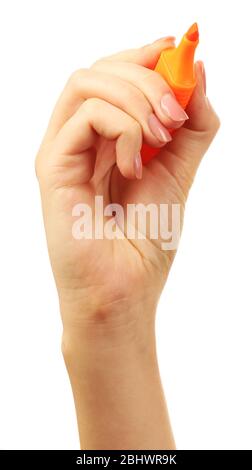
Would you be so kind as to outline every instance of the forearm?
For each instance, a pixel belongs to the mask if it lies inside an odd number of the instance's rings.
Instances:
[[[90,325],[80,332],[70,331],[65,332],[63,338],[63,352],[71,383],[76,407],[81,447],[87,449],[175,449],[175,444],[173,438],[160,379],[156,354],[154,326],[150,325],[141,331],[133,330],[131,326],[126,331],[124,326],[121,331],[106,328],[102,325]]]

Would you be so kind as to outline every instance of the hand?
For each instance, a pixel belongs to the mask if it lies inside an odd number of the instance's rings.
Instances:
[[[158,370],[155,343],[154,325],[156,306],[167,277],[175,252],[162,250],[160,238],[153,240],[150,236],[145,239],[75,239],[72,233],[73,221],[72,210],[78,203],[86,203],[94,211],[95,195],[104,196],[104,206],[112,202],[121,205],[126,213],[128,203],[180,204],[182,220],[185,202],[199,163],[219,127],[219,120],[205,95],[205,81],[203,63],[196,63],[197,85],[187,110],[189,120],[176,101],[166,82],[153,69],[162,50],[173,45],[173,39],[161,39],[140,49],[129,50],[97,61],[89,69],[76,71],[68,82],[56,105],[36,160],[36,170],[40,185],[45,226],[50,257],[59,296],[63,325],[63,337],[62,348],[75,399],[81,445],[84,449],[176,449],[169,421]],[[138,155],[143,142],[160,149],[159,154],[143,168]],[[161,106],[161,98],[168,95],[168,109]],[[177,130],[172,139],[169,131],[172,127]]]
[[[163,49],[173,45],[173,40],[167,37],[141,48],[125,51],[97,61],[89,69],[79,70],[72,75],[57,103],[36,160],[36,169],[41,189],[45,225],[51,262],[60,298],[64,326],[75,324],[77,315],[79,324],[105,316],[119,324],[136,321],[136,308],[146,312],[153,312],[169,271],[174,253],[160,250],[160,240],[75,240],[72,235],[73,216],[71,211],[76,203],[85,202],[94,208],[94,195],[103,195],[105,204],[118,202],[126,210],[127,203],[179,203],[183,209],[188,192],[201,159],[219,127],[219,120],[204,93],[204,71],[202,62],[196,64],[197,86],[187,111],[189,119],[182,128],[176,131],[171,142],[162,142],[162,136],[170,139],[167,128],[177,128],[183,124],[183,110],[174,102],[175,116],[179,115],[180,120],[173,119],[172,113],[165,114],[160,105],[162,96],[170,93],[169,86],[159,74],[146,67],[153,67]],[[144,140],[150,146],[160,147],[160,154],[141,170],[141,162],[135,160]],[[156,136],[147,121],[151,114],[162,133],[156,127]]]

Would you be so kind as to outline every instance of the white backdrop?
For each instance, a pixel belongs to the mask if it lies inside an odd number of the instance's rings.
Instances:
[[[252,173],[251,130],[251,111],[252,97],[250,1],[228,2],[186,0],[145,2],[141,1],[93,0],[15,1],[1,2],[0,17],[1,71],[0,75],[1,163],[0,200],[1,204],[0,361],[0,448],[5,449],[68,449],[79,448],[73,401],[60,350],[61,327],[56,293],[48,259],[43,229],[38,188],[34,172],[34,158],[55,101],[69,75],[78,67],[87,67],[98,58],[126,48],[140,46],[163,36],[173,34],[179,38],[194,21],[198,22],[201,36],[197,56],[206,62],[208,96],[215,106],[222,122],[218,136],[205,157],[190,195],[180,248],[160,303],[157,324],[158,346],[162,378],[167,398],[178,449],[252,449],[251,423],[252,419],[251,335],[252,331],[251,269],[251,185]]]

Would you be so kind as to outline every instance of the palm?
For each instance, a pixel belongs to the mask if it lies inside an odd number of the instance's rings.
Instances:
[[[125,300],[140,292],[151,293],[150,286],[155,284],[155,299],[156,297],[157,283],[161,293],[171,262],[170,252],[161,251],[159,240],[141,240],[117,239],[111,240],[107,239],[75,240],[72,235],[73,218],[71,214],[74,205],[81,202],[87,203],[93,208],[95,195],[102,195],[104,199],[104,206],[110,203],[116,203],[121,205],[126,213],[128,203],[142,203],[146,205],[150,203],[179,203],[184,207],[184,195],[187,191],[187,187],[182,188],[173,169],[168,164],[173,165],[175,156],[163,149],[157,157],[145,167],[142,181],[123,178],[113,163],[115,142],[107,142],[101,137],[96,156],[97,163],[95,175],[89,183],[80,186],[81,164],[79,175],[77,167],[73,173],[73,177],[66,187],[58,188],[54,196],[53,209],[54,239],[49,242],[50,253],[57,282],[61,291],[65,285],[88,290],[94,290],[99,303],[99,291],[104,305],[112,302]],[[69,178],[69,166],[65,169]]]

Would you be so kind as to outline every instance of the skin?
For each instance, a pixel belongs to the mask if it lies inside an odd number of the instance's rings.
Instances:
[[[117,240],[75,240],[72,235],[73,216],[72,209],[75,204],[84,202],[94,207],[94,195],[103,195],[105,205],[111,202],[119,203],[126,209],[127,203],[179,203],[182,209],[181,220],[188,193],[201,160],[219,128],[219,120],[205,94],[205,78],[203,62],[198,62],[195,66],[197,85],[187,110],[189,120],[178,122],[165,115],[160,106],[161,96],[172,92],[161,76],[152,70],[162,50],[173,45],[173,38],[164,38],[137,49],[127,50],[99,60],[88,69],[78,70],[69,79],[55,107],[36,159],[36,173],[39,181],[49,254],[57,288],[63,325],[62,350],[72,387],[76,408],[81,447],[85,449],[176,449],[160,379],[155,347],[155,317],[159,298],[170,270],[175,253],[161,250],[160,240]],[[159,154],[147,165],[143,167],[142,178],[136,177],[135,158],[144,142],[160,149]],[[166,145],[157,139],[148,126],[148,118],[153,112],[166,129],[177,128],[172,140]]]

